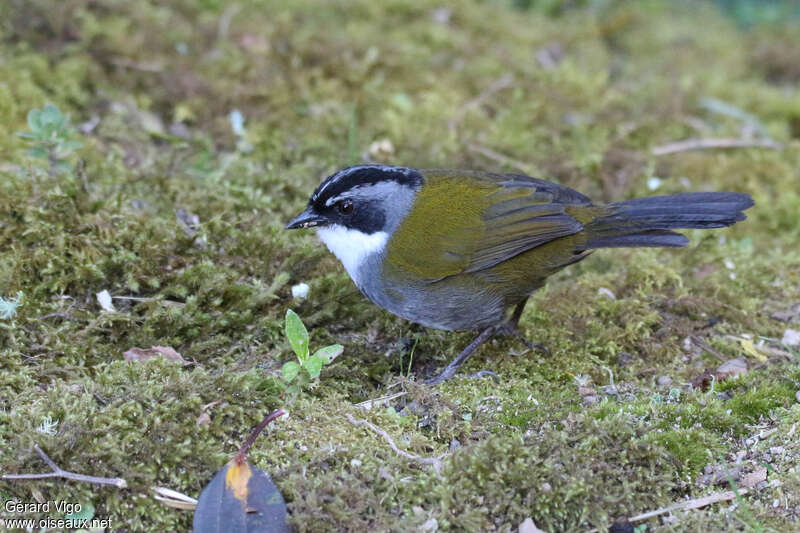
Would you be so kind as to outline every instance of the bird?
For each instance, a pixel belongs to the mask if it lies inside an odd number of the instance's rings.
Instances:
[[[372,303],[398,316],[428,328],[456,331],[473,330],[481,333],[436,376],[425,382],[434,385],[451,378],[482,344],[497,334],[516,334],[531,348],[546,349],[522,337],[517,327],[528,298],[553,274],[588,257],[594,250],[607,248],[650,247],[685,247],[689,240],[675,229],[702,229],[727,227],[746,218],[743,211],[755,205],[749,194],[732,192],[692,192],[632,199],[608,204],[596,203],[579,191],[547,180],[523,175],[470,170],[426,169],[398,166],[366,164],[346,167],[325,178],[309,198],[306,208],[286,224],[286,229],[315,228],[320,239],[339,260],[357,287]]]

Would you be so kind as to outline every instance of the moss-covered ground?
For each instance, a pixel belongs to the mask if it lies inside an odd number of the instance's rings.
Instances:
[[[360,1],[324,4],[305,0],[223,1],[7,0],[0,5],[0,296],[22,300],[0,323],[0,472],[47,471],[32,447],[36,442],[65,470],[127,479],[127,490],[59,480],[0,482],[0,500],[89,502],[120,531],[187,531],[192,515],[154,502],[150,488],[163,485],[195,497],[268,411],[283,406],[292,413],[261,436],[249,456],[252,463],[271,473],[286,499],[297,531],[514,531],[527,516],[546,532],[604,530],[616,520],[746,484],[748,474],[766,466],[768,479],[743,497],[697,510],[677,511],[640,523],[638,531],[796,531],[800,512],[799,354],[780,342],[787,329],[800,329],[800,76],[796,26],[791,22],[745,28],[702,2],[609,2],[543,12],[504,2]],[[377,309],[362,298],[342,268],[311,233],[282,230],[324,175],[366,159],[395,164],[526,172],[574,187],[600,201],[683,191],[732,190],[750,193],[756,202],[746,221],[726,230],[691,231],[687,249],[602,251],[557,275],[532,301],[521,320],[525,335],[548,346],[553,355],[525,352],[517,341],[498,339],[482,349],[465,370],[492,369],[500,380],[457,378],[434,389],[420,383],[470,342],[472,334],[427,331]],[[291,400],[281,396],[280,367],[293,357],[281,328],[287,307],[297,311],[311,331],[312,348],[342,342],[346,352],[322,372],[319,385]],[[49,102],[69,113],[82,147],[66,158],[75,168],[65,172],[27,154],[26,113]],[[783,148],[710,149],[654,155],[654,147],[689,138],[748,138],[777,140]],[[385,429],[401,449],[427,458],[447,453],[440,471],[395,453],[381,436],[347,421],[346,413]],[[191,364],[183,366],[160,358],[126,363],[123,351],[171,345]],[[743,357],[748,371],[725,381],[714,374],[723,361]],[[102,311],[95,294],[109,290],[116,311]],[[309,283],[308,299],[292,299],[291,286]],[[356,403],[405,393],[364,410]],[[232,128],[231,111],[244,116],[243,130]]]

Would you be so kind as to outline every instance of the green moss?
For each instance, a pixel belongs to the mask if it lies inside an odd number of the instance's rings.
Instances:
[[[788,407],[793,402],[796,389],[786,385],[768,386],[763,384],[757,388],[752,389],[737,395],[728,403],[729,407],[743,422],[752,423],[758,422],[762,417],[766,417],[771,411],[779,407]]]
[[[546,530],[563,531],[578,531],[590,526],[605,528],[617,518],[629,514],[632,509],[657,506],[668,500],[675,481],[672,477],[671,459],[663,447],[643,440],[641,431],[621,417],[599,422],[579,416],[567,431],[549,427],[541,433],[525,437],[517,436],[496,437],[457,452],[445,473],[445,480],[438,492],[443,519],[441,524],[456,530],[479,530],[512,528],[530,516],[535,523]]]
[[[680,430],[670,430],[654,434],[650,437],[653,442],[662,446],[674,455],[681,467],[681,472],[687,479],[691,479],[699,473],[705,465],[712,461],[715,452],[719,451],[720,447],[713,435],[701,430],[682,429]]]

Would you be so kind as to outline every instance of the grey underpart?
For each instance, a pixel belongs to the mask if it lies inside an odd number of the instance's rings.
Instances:
[[[383,254],[376,253],[366,258],[359,268],[358,278],[360,282],[358,286],[362,293],[375,304],[396,315],[429,328],[452,331],[457,330],[480,329],[495,325],[503,321],[505,317],[507,306],[502,292],[483,289],[466,290],[462,287],[449,283],[408,278],[396,279],[383,273]]]

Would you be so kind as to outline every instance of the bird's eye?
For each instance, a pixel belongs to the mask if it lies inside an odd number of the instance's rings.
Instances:
[[[337,203],[337,209],[341,214],[345,215],[349,215],[353,213],[354,209],[354,205],[352,201],[348,200],[344,200]]]

